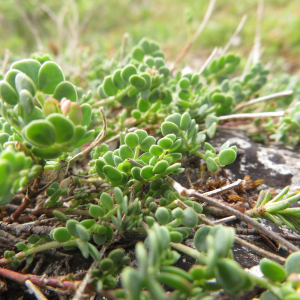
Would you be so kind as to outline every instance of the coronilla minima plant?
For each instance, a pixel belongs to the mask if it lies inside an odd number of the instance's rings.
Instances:
[[[158,44],[145,37],[123,57],[110,60],[92,59],[83,82],[74,79],[74,74],[66,73],[46,54],[35,53],[31,58],[12,63],[0,83],[0,204],[4,212],[8,203],[18,204],[13,213],[4,219],[10,235],[22,233],[23,225],[16,230],[17,223],[29,223],[41,215],[48,216],[55,226],[30,227],[30,235],[17,242],[15,249],[6,251],[0,261],[2,265],[8,264],[16,270],[0,268],[1,277],[15,278],[22,284],[24,274],[12,275],[19,271],[23,264],[35,264],[36,254],[61,247],[66,251],[77,248],[85,259],[90,258],[94,261],[85,280],[79,281],[72,275],[45,280],[36,275],[34,283],[42,288],[58,289],[66,293],[88,293],[114,299],[156,299],[213,299],[213,292],[223,291],[233,297],[260,285],[265,290],[260,299],[298,299],[300,266],[298,248],[279,238],[279,243],[293,252],[287,259],[266,252],[260,264],[264,279],[246,272],[234,258],[232,248],[234,242],[243,243],[236,235],[234,227],[217,225],[207,219],[203,205],[207,201],[247,222],[268,236],[269,232],[258,221],[265,219],[281,226],[287,226],[292,230],[299,230],[299,209],[289,206],[300,199],[300,193],[289,193],[289,186],[272,198],[270,191],[262,191],[257,198],[256,205],[243,214],[217,200],[201,194],[191,185],[191,189],[185,189],[173,178],[185,178],[190,155],[199,163],[199,177],[220,182],[219,171],[236,160],[238,149],[227,141],[217,149],[213,139],[225,116],[244,111],[248,101],[258,97],[267,81],[268,70],[260,63],[253,64],[242,76],[238,76],[240,57],[230,53],[217,56],[200,72],[185,73],[170,69]],[[292,142],[288,137],[291,132],[299,132],[299,105],[297,104],[278,122],[260,120],[264,128],[272,133],[271,138]],[[127,235],[136,243],[132,246],[135,255],[115,245]],[[193,265],[185,269],[179,268],[182,255],[193,259]],[[230,191],[238,185],[225,183],[215,193]],[[188,238],[193,241],[195,248],[187,246],[184,241]],[[259,251],[256,246],[250,245],[253,251]],[[30,205],[32,210],[24,212]],[[38,209],[32,208],[38,203]]]

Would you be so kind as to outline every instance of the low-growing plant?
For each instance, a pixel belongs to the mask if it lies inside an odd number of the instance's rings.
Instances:
[[[275,257],[265,252],[267,258],[261,259],[260,266],[265,278],[260,278],[246,272],[234,259],[232,248],[234,241],[241,242],[232,227],[216,226],[208,220],[203,212],[203,202],[210,199],[240,218],[245,219],[261,230],[262,226],[256,220],[262,217],[280,226],[286,225],[293,230],[299,230],[299,209],[288,206],[300,199],[300,193],[288,194],[289,186],[271,200],[270,192],[261,192],[254,207],[243,214],[210,198],[200,198],[196,190],[185,190],[171,178],[185,171],[183,164],[188,156],[194,155],[200,160],[202,170],[215,177],[220,169],[236,161],[238,148],[227,141],[218,149],[212,145],[217,128],[228,115],[244,110],[249,100],[257,96],[267,81],[268,70],[259,63],[254,64],[243,77],[235,77],[240,58],[234,54],[224,54],[214,59],[203,71],[184,74],[180,71],[172,73],[158,44],[144,37],[121,62],[113,61],[105,67],[93,64],[88,76],[93,82],[90,87],[94,90],[85,92],[66,79],[61,69],[48,55],[34,54],[34,58],[14,62],[0,83],[0,175],[0,205],[9,204],[17,194],[24,196],[23,202],[7,220],[7,224],[29,220],[21,213],[39,197],[44,200],[39,214],[46,213],[59,220],[61,225],[44,234],[33,234],[26,241],[15,244],[20,252],[6,251],[0,262],[17,268],[25,257],[27,265],[33,261],[35,253],[60,247],[69,250],[77,247],[85,258],[92,257],[94,261],[83,289],[117,299],[213,299],[211,292],[221,290],[231,295],[237,295],[257,285],[269,290],[262,294],[261,299],[295,299],[299,285],[299,251],[288,256],[284,267],[270,259]],[[134,245],[138,267],[127,266],[130,260],[123,249],[114,249],[104,258],[105,249],[123,234],[137,232],[146,236],[146,240]],[[262,121],[268,131],[272,126],[273,138],[286,141],[289,133],[299,131],[299,102],[278,124]],[[178,251],[195,259],[195,264],[187,271],[174,266],[181,256]],[[194,241],[195,249],[181,243],[195,230]],[[292,251],[299,248],[283,240],[284,245]],[[1,275],[9,277],[13,271],[3,268]],[[60,287],[60,281],[53,279],[51,287]],[[120,273],[122,288],[117,289]],[[68,281],[69,286],[76,286],[74,281]],[[77,220],[73,215],[80,215],[83,219]],[[82,161],[74,167],[80,157]]]

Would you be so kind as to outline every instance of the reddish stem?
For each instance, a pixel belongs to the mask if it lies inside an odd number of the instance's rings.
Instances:
[[[47,288],[47,286],[57,288],[62,288],[68,290],[68,292],[73,293],[76,291],[81,282],[82,281],[76,281],[64,280],[65,276],[56,278],[54,277],[50,278],[46,278],[43,276],[39,276],[31,274],[23,274],[7,269],[0,267],[0,276],[16,281],[22,284],[24,284],[26,280],[29,280],[36,285],[42,288]],[[113,292],[109,291],[103,291],[101,296],[113,299],[115,299]],[[86,292],[96,292],[92,285],[86,285]]]
[[[6,222],[11,224],[12,223],[18,219],[22,213],[30,204],[31,203],[29,199],[25,196],[23,199],[22,203],[19,207],[9,218],[5,219]]]

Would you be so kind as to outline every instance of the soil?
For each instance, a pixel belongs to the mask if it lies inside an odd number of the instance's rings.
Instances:
[[[255,143],[243,133],[232,130],[223,129],[218,131],[211,144],[215,147],[220,147],[225,141],[229,140],[232,145],[236,144],[239,150],[239,154],[235,162],[227,167],[216,176],[206,175],[205,181],[199,182],[199,166],[204,163],[197,156],[192,156],[183,162],[183,166],[186,167],[186,173],[176,176],[175,179],[183,186],[190,188],[190,182],[199,188],[199,190],[204,192],[210,189],[212,185],[216,183],[217,179],[223,180],[227,179],[229,183],[235,180],[244,178],[244,176],[249,175],[252,181],[263,179],[264,183],[243,193],[245,207],[249,208],[249,201],[253,195],[257,195],[260,189],[275,188],[273,189],[278,190],[290,184],[293,191],[299,188],[300,179],[298,177],[300,166],[297,162],[299,155],[297,151],[279,145],[267,146]],[[43,263],[37,274],[40,275],[45,274],[50,277],[53,276],[64,275],[71,272],[75,274],[88,270],[92,262],[91,258],[85,260],[79,250],[66,251],[59,249],[56,251],[59,255],[46,255]],[[0,300],[32,300],[36,298],[29,294],[27,289],[14,281],[1,278],[6,284],[8,289],[0,294]],[[136,233],[125,233],[119,241],[106,250],[107,253],[115,248],[124,248],[131,259],[130,266],[136,266],[134,251],[134,247],[137,241],[142,240],[146,237]],[[261,257],[236,243],[233,248],[234,257],[243,267],[249,269],[259,264]],[[288,251],[282,247],[278,250],[269,246],[268,242],[260,236],[246,235],[241,236],[241,237],[261,248],[284,257],[288,257]],[[263,290],[258,288],[235,298],[224,293],[215,294],[217,299],[251,299]],[[194,259],[181,253],[182,255],[176,266],[180,267],[187,270],[195,263]],[[50,300],[72,299],[72,296],[58,296],[57,292],[43,290],[45,296]],[[44,254],[36,254],[33,262],[24,273],[31,273],[39,260]],[[281,229],[277,226],[266,221],[265,225],[278,232],[294,234],[289,230],[285,229]],[[226,224],[233,227],[247,229],[249,225],[240,221],[234,221]],[[1,241],[0,246],[1,255],[6,249],[13,250],[14,244],[7,241],[7,243]],[[193,247],[193,233],[184,242],[185,244]],[[16,269],[19,273],[25,266],[24,261],[21,266]],[[214,220],[218,218],[208,214],[209,220]],[[85,275],[81,275],[76,279],[81,279]],[[93,299],[102,299],[100,296]],[[300,242],[295,243],[300,246]]]

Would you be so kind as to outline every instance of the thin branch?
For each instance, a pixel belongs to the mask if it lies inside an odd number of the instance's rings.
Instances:
[[[227,217],[217,220],[213,222],[215,225],[224,223],[233,221],[237,219],[237,217],[235,216],[231,216]]]
[[[275,254],[271,253],[256,246],[236,236],[235,237],[235,241],[241,245],[246,247],[250,249],[254,252],[258,254],[263,257],[266,257],[273,260],[278,262],[282,264],[285,262],[285,258],[283,258]],[[199,214],[197,214],[198,218],[201,222],[210,226],[214,226],[217,224],[203,217]],[[175,200],[174,203],[180,207],[184,209],[185,209],[189,207],[180,200]]]
[[[257,17],[256,30],[254,42],[253,51],[253,63],[255,63],[259,62],[260,58],[261,37],[261,24],[263,16],[264,0],[259,0],[258,6],[257,9]]]
[[[9,61],[9,59],[12,53],[11,52],[9,49],[5,49],[5,53],[4,58],[2,63],[2,67],[1,72],[3,74],[5,74],[6,69]]]
[[[184,57],[193,44],[199,36],[205,27],[210,17],[214,7],[216,0],[210,0],[210,2],[207,10],[203,20],[197,30],[193,36],[187,43],[176,58],[172,68],[170,69],[171,73],[175,70],[176,66],[180,60]]]
[[[198,73],[199,76],[202,75],[202,74],[207,67],[213,59],[218,52],[219,48],[217,47],[216,46],[211,54],[204,63]]]
[[[34,294],[34,295],[37,299],[38,300],[47,300],[47,299],[44,295],[30,280],[27,280],[26,279],[25,284],[30,291],[30,292]]]
[[[188,196],[189,197],[194,197],[210,205],[220,208],[225,211],[232,215],[234,215],[238,218],[252,225],[253,227],[258,229],[267,236],[281,244],[287,248],[292,252],[296,251],[300,251],[300,249],[291,243],[287,241],[276,233],[267,229],[265,226],[259,223],[250,217],[233,208],[221,203],[215,199],[202,195],[196,191],[192,189],[187,189],[182,186],[177,182],[168,176],[165,181],[172,185],[174,189],[178,192],[180,196],[184,197]]]
[[[100,108],[100,112],[102,117],[103,123],[103,128],[96,138],[89,146],[79,153],[71,158],[69,161],[65,171],[65,176],[67,175],[69,168],[71,164],[72,163],[76,161],[82,156],[86,155],[96,146],[105,138],[107,125],[106,118],[104,111],[104,110],[101,106]]]
[[[287,96],[292,95],[294,91],[293,90],[289,90],[289,91],[278,92],[278,93],[273,94],[257,98],[252,100],[245,103],[240,104],[236,106],[236,108],[232,111],[234,112],[250,105],[251,105],[264,101],[272,99],[279,98]]]
[[[214,196],[222,194],[227,191],[235,187],[240,185],[240,184],[244,185],[246,181],[244,180],[238,179],[237,181],[233,182],[233,183],[228,185],[215,190],[204,193],[201,195],[208,196]]]
[[[275,112],[271,112],[253,113],[249,113],[239,114],[229,115],[218,117],[218,119],[219,121],[235,119],[246,119],[251,118],[249,119],[257,118],[276,117],[280,117],[285,115],[285,111],[279,111]]]
[[[120,61],[122,61],[124,57],[125,53],[126,44],[129,37],[129,35],[130,34],[126,33],[123,35],[122,42],[121,53],[120,57]]]
[[[232,35],[230,39],[226,45],[221,52],[221,55],[223,55],[227,52],[229,48],[232,44],[234,40],[238,35],[243,27],[247,19],[247,15],[244,15],[237,28],[233,35]]]

